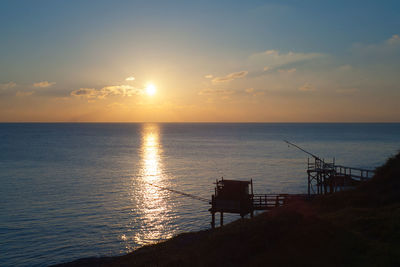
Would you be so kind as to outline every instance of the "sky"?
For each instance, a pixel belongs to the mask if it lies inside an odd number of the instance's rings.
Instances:
[[[400,1],[174,1],[36,0],[1,0],[0,8],[0,122],[400,122]]]

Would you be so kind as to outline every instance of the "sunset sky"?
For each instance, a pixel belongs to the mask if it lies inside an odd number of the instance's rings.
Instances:
[[[27,1],[1,0],[0,5],[0,121],[7,122],[33,121],[58,122],[303,122],[400,122],[400,1],[308,1],[71,1],[48,0]]]

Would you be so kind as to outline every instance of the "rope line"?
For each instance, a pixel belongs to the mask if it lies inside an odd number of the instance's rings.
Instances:
[[[209,200],[205,198],[191,194],[180,191],[173,189],[165,187],[160,186],[149,182],[147,182],[148,184],[158,188],[164,190],[176,193],[184,196],[189,197],[193,199],[209,203]]]

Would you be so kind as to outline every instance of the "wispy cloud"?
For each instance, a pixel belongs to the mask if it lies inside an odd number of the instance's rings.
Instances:
[[[340,66],[337,68],[339,71],[343,71],[345,72],[350,71],[354,68],[352,66],[348,64],[345,64]]]
[[[223,89],[216,89],[207,88],[203,89],[197,94],[202,95],[230,95],[234,93],[234,91],[233,90]]]
[[[7,83],[0,84],[0,89],[4,89],[3,90],[12,88],[16,86],[16,83],[11,81]]]
[[[100,89],[90,88],[82,88],[75,90],[71,92],[71,96],[88,98],[89,99],[105,99],[106,97],[113,96],[120,96],[124,97],[128,96],[129,97],[131,96],[140,94],[142,90],[129,85],[115,85],[113,86],[107,86]]]
[[[391,38],[387,40],[387,43],[390,45],[400,45],[400,36],[396,34],[394,34]]]
[[[400,37],[398,34],[394,34],[388,39],[383,42],[379,43],[369,44],[357,43],[353,45],[352,49],[352,53],[357,55],[364,56],[368,54],[368,58],[369,58],[375,61],[378,59],[381,60],[387,57],[392,58],[397,61],[397,58],[394,59],[393,56],[395,55],[398,57],[400,50]]]
[[[31,91],[27,92],[17,91],[16,94],[17,97],[24,97],[33,95],[35,92],[36,91]]]
[[[315,91],[315,89],[310,83],[306,82],[306,83],[298,88],[298,90],[305,92],[308,92]]]
[[[209,79],[213,78],[213,75],[209,74],[207,75],[205,75],[204,78]]]
[[[246,88],[245,91],[246,93],[250,94],[254,93],[254,88]]]
[[[275,50],[267,50],[263,52],[262,53],[262,54],[269,55],[278,55],[279,53],[279,51]]]
[[[39,88],[44,88],[49,87],[57,83],[54,82],[42,81],[40,82],[34,83],[33,86]]]
[[[226,82],[232,81],[232,80],[245,77],[248,73],[248,71],[239,71],[241,72],[237,72],[231,73],[225,76],[221,77],[217,77],[212,80],[213,83],[217,83]]]
[[[266,93],[262,90],[258,90],[257,88],[257,90],[253,88],[247,88],[243,91],[248,95],[257,96],[263,95]]]
[[[131,96],[139,94],[141,91],[141,90],[129,85],[117,85],[113,86],[108,86],[104,87],[100,90],[104,97],[109,96],[115,95],[128,96],[128,97]]]
[[[128,77],[124,80],[129,81],[134,81],[135,79],[135,77],[131,76]]]
[[[289,74],[293,73],[297,71],[296,68],[292,68],[290,69],[278,69],[278,72],[281,73],[285,73]]]
[[[92,98],[96,98],[99,91],[93,88],[81,88],[76,90],[75,90],[70,93],[72,95],[70,96],[81,97]]]
[[[252,54],[249,58],[250,62],[262,68],[266,71],[286,65],[313,60],[321,58],[325,56],[324,54],[316,53],[298,53],[294,52],[282,53],[277,50],[268,50],[258,53]]]

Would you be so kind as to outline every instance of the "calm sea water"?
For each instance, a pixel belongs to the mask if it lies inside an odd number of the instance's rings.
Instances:
[[[25,124],[0,124],[0,266],[44,266],[85,257],[123,254],[140,246],[171,237],[182,232],[209,228],[210,217],[208,204],[150,185],[155,184],[207,198],[211,196],[215,179],[222,177],[229,179],[253,179],[256,193],[268,193],[277,192],[300,193],[306,191],[306,171],[307,155],[285,144],[282,140],[287,139],[326,159],[335,157],[338,164],[371,169],[381,164],[400,149],[400,124]],[[229,216],[227,220],[235,220],[237,216]]]

